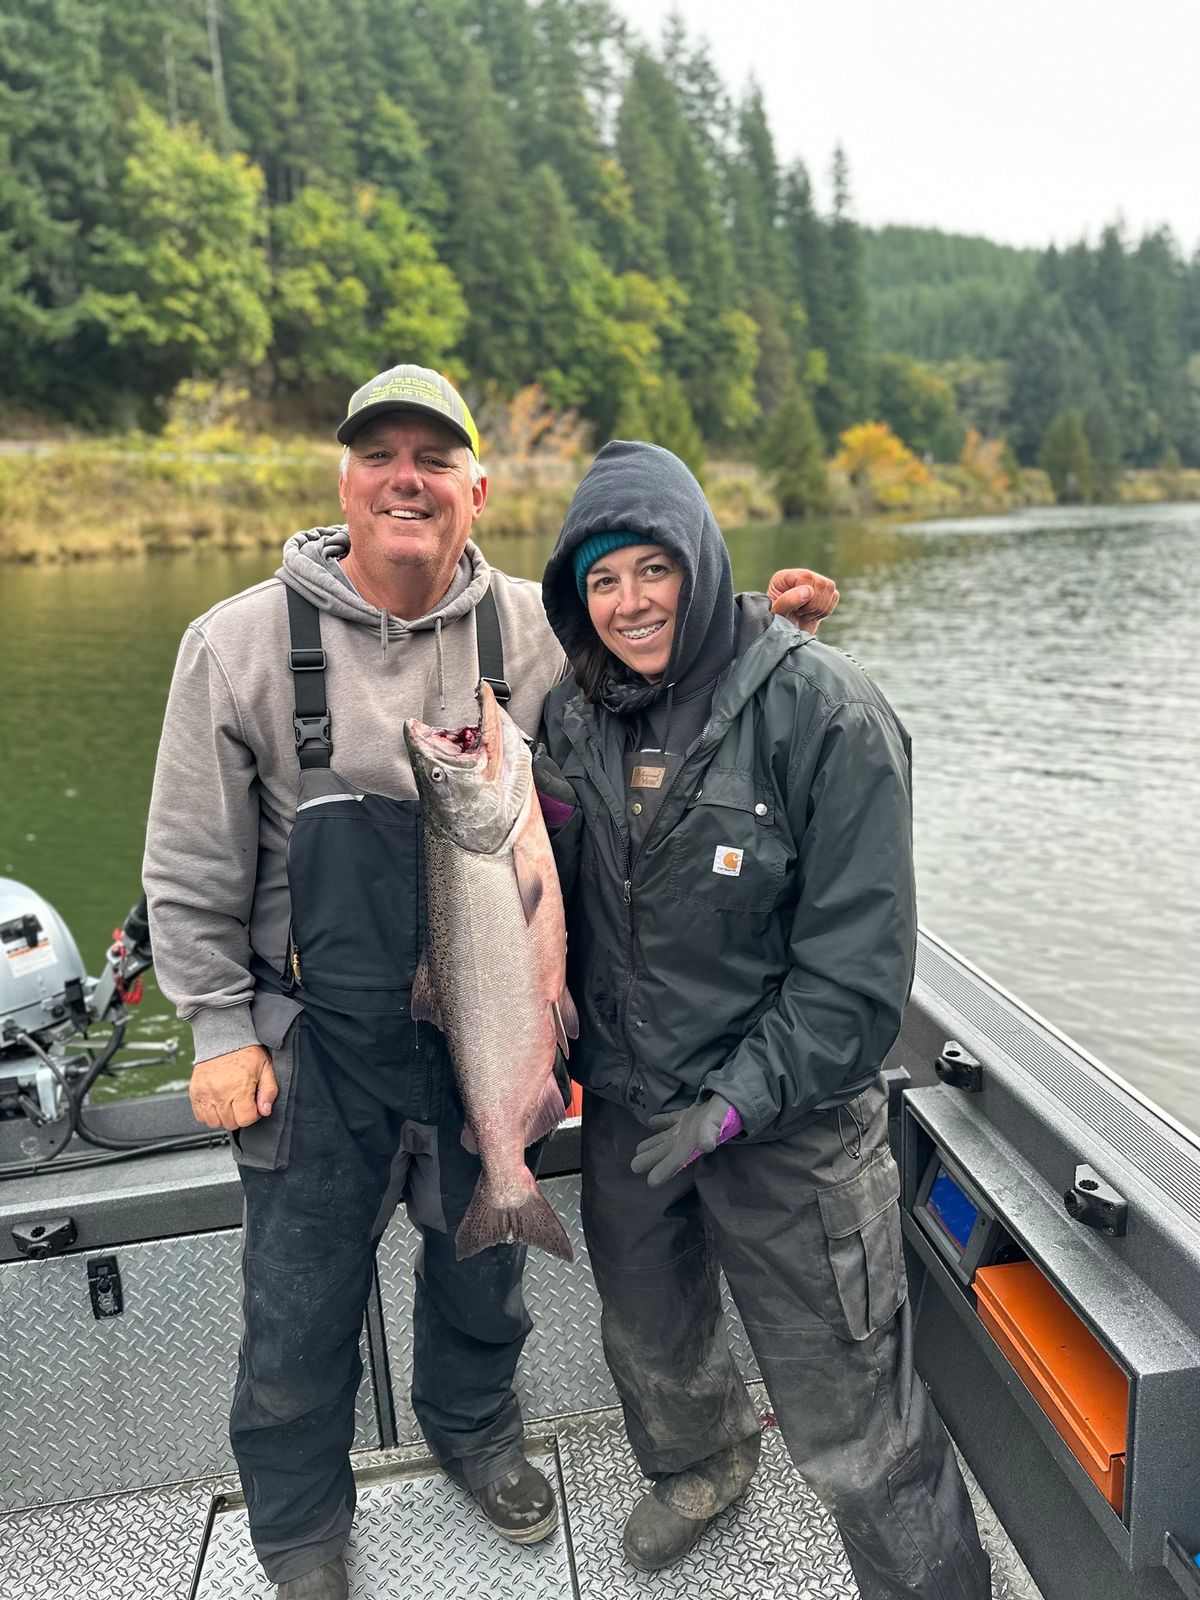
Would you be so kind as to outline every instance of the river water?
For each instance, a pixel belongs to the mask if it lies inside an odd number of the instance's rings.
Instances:
[[[739,587],[762,587],[776,565],[810,565],[836,577],[844,600],[821,637],[851,653],[881,684],[914,736],[917,869],[923,923],[1192,1129],[1200,1130],[1200,748],[1200,506],[1025,511],[1007,516],[904,526],[838,522],[733,531],[728,537]],[[214,601],[270,573],[273,556],[211,555],[60,568],[0,568],[0,683],[3,687],[0,802],[0,874],[30,883],[58,907],[79,940],[88,969],[97,972],[112,929],[138,894],[139,858],[156,741],[177,641],[187,622]],[[482,540],[490,559],[518,575],[539,576],[550,541]],[[138,1023],[143,1040],[175,1031],[167,1006],[151,989]]]

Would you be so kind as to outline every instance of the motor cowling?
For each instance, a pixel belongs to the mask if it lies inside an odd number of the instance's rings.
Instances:
[[[79,950],[63,919],[41,895],[15,880],[0,877],[0,1056],[28,1048],[20,1043],[20,1035],[28,1035],[44,1047],[73,1033],[86,1018],[86,996],[91,987]]]

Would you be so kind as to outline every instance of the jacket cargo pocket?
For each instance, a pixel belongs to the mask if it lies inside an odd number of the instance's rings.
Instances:
[[[884,1150],[851,1179],[820,1192],[818,1198],[832,1272],[832,1298],[828,1308],[829,1323],[839,1335],[860,1342],[891,1320],[905,1299],[907,1289],[902,1252],[898,1170],[890,1152]]]
[[[296,1070],[298,1019],[303,1008],[297,1001],[287,996],[264,991],[255,995],[250,1008],[257,1038],[270,1055],[279,1091],[270,1115],[232,1133],[231,1142],[235,1160],[241,1165],[262,1170],[282,1170],[288,1163],[292,1114],[294,1107],[293,1088]]]

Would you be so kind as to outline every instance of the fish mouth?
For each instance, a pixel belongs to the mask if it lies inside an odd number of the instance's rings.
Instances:
[[[453,729],[431,727],[416,719],[410,719],[408,725],[412,733],[427,750],[452,765],[466,770],[475,767],[485,767],[490,777],[500,761],[502,740],[497,705],[493,692],[487,682],[481,682],[476,697],[480,707],[480,723]]]
[[[476,724],[456,729],[440,729],[431,727],[415,719],[411,719],[409,727],[427,749],[456,765],[471,766],[476,765],[476,757],[483,748],[482,728]]]

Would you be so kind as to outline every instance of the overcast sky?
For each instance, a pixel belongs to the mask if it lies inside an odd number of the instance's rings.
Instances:
[[[1189,253],[1200,244],[1200,0],[846,0],[616,0],[637,29],[657,40],[663,17],[679,8],[692,34],[706,36],[727,85],[739,90],[753,73],[763,90],[780,159],[804,158],[827,204],[829,156],[839,140],[849,156],[857,217],[866,224],[915,223],[1032,245],[1071,241],[1122,215],[1133,233],[1167,222]]]

